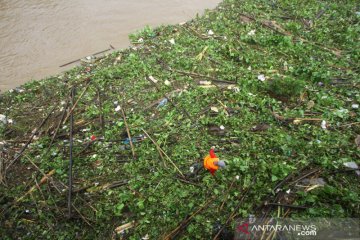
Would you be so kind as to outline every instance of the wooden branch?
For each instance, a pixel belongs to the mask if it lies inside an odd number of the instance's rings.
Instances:
[[[155,145],[159,152],[161,152],[174,167],[180,174],[183,178],[185,178],[184,174],[183,174],[173,161],[171,159],[161,148],[150,136],[144,129],[141,129],[145,134],[153,143]]]
[[[129,138],[129,142],[131,147],[132,154],[134,159],[136,158],[136,156],[132,140],[129,128],[126,120],[126,116],[122,106],[120,106],[122,115],[126,129],[128,138]]]
[[[68,119],[71,115],[76,107],[79,101],[83,96],[84,94],[87,90],[90,84],[90,82],[88,82],[86,86],[85,87],[85,88],[76,101],[72,106],[71,110],[68,113],[66,117],[63,122],[64,123],[66,123]]]
[[[53,112],[57,106],[54,106],[51,110],[46,117],[32,134],[28,141],[27,142],[22,148],[20,151],[12,161],[9,165],[7,165],[5,172],[18,160],[20,159],[24,152],[32,141],[35,136],[39,131],[45,124],[50,117]]]

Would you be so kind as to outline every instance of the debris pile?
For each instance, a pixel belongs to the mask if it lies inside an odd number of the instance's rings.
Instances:
[[[356,2],[323,3],[304,1],[278,2],[225,0],[219,7],[194,20],[182,24],[145,29],[129,36],[134,44],[131,48],[81,60],[82,64],[62,75],[28,83],[21,87],[3,94],[0,102],[0,235],[9,239],[34,238],[76,239],[219,239],[231,236],[237,218],[253,216],[262,217],[358,217],[360,213],[359,165],[360,134],[358,46],[358,14],[354,14]],[[212,152],[206,157],[212,145],[221,159]],[[204,165],[204,156],[209,162]]]

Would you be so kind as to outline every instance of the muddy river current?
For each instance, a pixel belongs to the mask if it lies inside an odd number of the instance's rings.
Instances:
[[[90,55],[108,48],[110,44],[117,49],[126,48],[129,44],[128,35],[141,29],[148,24],[153,27],[163,24],[174,24],[189,20],[199,13],[203,13],[204,9],[213,8],[221,1],[217,0],[70,0],[0,0],[0,88],[1,92],[18,86],[33,79],[39,79],[59,73],[73,66],[69,65],[65,68],[60,68],[59,66],[70,61]]]

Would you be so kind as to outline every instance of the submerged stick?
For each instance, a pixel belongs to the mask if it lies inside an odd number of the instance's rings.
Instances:
[[[167,158],[174,167],[180,174],[183,178],[185,178],[184,174],[183,174],[173,161],[171,159],[161,148],[150,136],[144,129],[141,129],[150,140],[151,140],[158,150],[160,152]]]
[[[114,49],[114,48],[110,43],[110,48],[106,49],[102,51],[97,52],[89,56],[94,56],[100,54]],[[81,58],[74,60],[59,66],[60,67],[64,67],[71,64],[75,63],[82,60],[81,59]]]
[[[173,231],[166,235],[163,239],[166,240],[170,240],[174,238],[178,234],[180,230],[187,226],[192,219],[193,218],[207,207],[215,198],[213,195],[203,206],[202,206],[194,212],[189,216],[184,219]]]
[[[71,112],[70,119],[70,147],[69,152],[70,150],[69,170],[69,174],[68,191],[68,205],[67,203],[68,209],[68,218],[71,218],[72,205],[71,201],[72,195],[72,185],[73,177],[72,173],[73,161],[73,129],[74,121],[73,112]],[[72,87],[71,94],[71,101],[72,107],[74,107],[75,91],[75,87]]]

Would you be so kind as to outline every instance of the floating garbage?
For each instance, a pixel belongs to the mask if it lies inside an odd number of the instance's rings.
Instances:
[[[145,136],[141,134],[138,136],[132,137],[131,140],[132,143],[136,143],[144,140],[145,138],[146,140],[146,136]],[[130,138],[126,138],[121,142],[126,145],[130,144]]]
[[[0,122],[4,124],[7,124],[7,117],[5,115],[1,114],[0,115]]]
[[[115,108],[115,112],[117,112],[121,110],[121,107],[119,105]]]
[[[246,34],[249,36],[254,36],[256,31],[255,29],[253,30],[252,30]]]
[[[157,108],[160,108],[166,105],[168,101],[167,98],[163,98],[159,103],[157,106]]]
[[[308,185],[315,185],[324,186],[326,183],[324,179],[322,178],[314,178],[308,179],[310,178],[306,178],[302,180],[301,183],[301,184]]]
[[[157,83],[159,81],[152,76],[150,76],[148,77],[153,83]]]
[[[325,120],[324,119],[321,123],[321,128],[325,130],[327,129],[327,124]]]
[[[96,57],[94,56],[88,56],[86,57],[82,59],[81,58],[81,62],[86,63],[94,63],[96,61]]]
[[[211,107],[211,109],[210,107],[211,111],[218,113],[219,111],[217,107]]]
[[[360,170],[359,167],[357,164],[358,163],[352,162],[347,162],[343,164],[344,166],[349,168],[351,169],[355,169],[355,173],[359,176],[360,176]],[[359,170],[356,170],[357,169],[359,169]]]
[[[166,79],[164,83],[166,86],[170,86],[171,84],[171,82],[167,80]]]
[[[259,124],[255,126],[254,125],[251,129],[251,131],[255,132],[268,131],[266,130],[270,129],[271,126],[270,125],[265,123],[260,123],[262,124]]]
[[[212,147],[209,152],[209,156],[208,154],[204,159],[204,168],[206,169],[214,176],[216,171],[220,168],[224,168],[226,165],[225,161],[221,160],[216,156],[214,151],[214,147]]]
[[[264,74],[260,74],[259,76],[258,74],[258,78],[257,76],[258,80],[262,81],[262,82],[266,80],[266,78]]]

